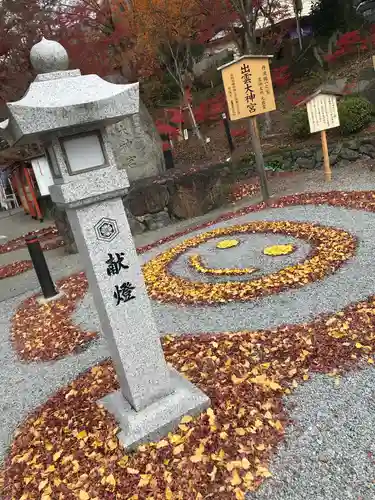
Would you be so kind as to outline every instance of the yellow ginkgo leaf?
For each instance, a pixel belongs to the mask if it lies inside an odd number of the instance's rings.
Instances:
[[[245,457],[243,457],[241,463],[242,469],[247,470],[249,469],[251,464],[250,464],[249,460]]]
[[[50,480],[46,479],[44,480],[39,483],[38,490],[41,491],[45,488],[49,481]]]
[[[224,240],[218,243],[216,246],[219,249],[225,249],[232,248],[238,246],[239,242],[239,240],[231,239],[229,240]]]
[[[79,440],[86,438],[87,436],[87,432],[84,430],[80,432],[77,435],[77,439],[81,439]]]
[[[189,415],[184,416],[181,420],[181,424],[185,424],[190,423],[193,419],[193,417]]]
[[[113,439],[111,439],[107,441],[107,445],[110,450],[112,451],[117,448],[118,445],[117,440]]]
[[[237,470],[235,468],[232,473],[231,484],[232,486],[236,486],[240,485],[242,481],[239,475]]]
[[[194,455],[190,457],[190,461],[194,463],[197,463],[202,461],[203,455],[205,449],[203,444],[201,443],[199,447],[195,449],[195,451]]]
[[[170,488],[169,489],[168,485],[165,491],[165,499],[168,500],[172,500],[173,498],[173,494]]]
[[[214,482],[215,480],[216,475],[217,471],[217,467],[215,466],[213,466],[213,468],[211,472],[207,474],[210,478],[211,482]]]
[[[90,498],[89,494],[84,490],[80,490],[79,495],[79,500],[89,500]]]
[[[258,476],[265,477],[271,477],[272,475],[269,470],[265,467],[261,466],[258,466],[256,471],[256,475]]]
[[[116,485],[116,480],[114,476],[112,475],[114,474],[111,474],[106,477],[106,481],[109,485],[114,486]]]
[[[149,484],[152,477],[150,474],[141,474],[141,478],[138,484],[139,487],[147,486]]]
[[[169,445],[169,442],[166,440],[162,440],[157,443],[156,448],[159,449],[165,447]]]
[[[53,458],[54,463],[56,461],[60,458],[62,454],[62,450],[59,450],[61,451],[56,451],[58,452],[54,453]]]
[[[182,452],[184,448],[184,444],[182,443],[180,444],[173,449],[173,455],[178,455]]]

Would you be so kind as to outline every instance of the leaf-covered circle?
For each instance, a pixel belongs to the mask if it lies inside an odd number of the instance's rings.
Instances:
[[[245,224],[215,229],[190,238],[160,254],[146,263],[143,267],[143,271],[148,291],[152,298],[165,302],[194,303],[214,304],[240,300],[245,301],[293,288],[300,287],[320,279],[334,271],[354,254],[356,245],[356,239],[346,231],[321,225],[289,221],[258,221]],[[266,233],[281,234],[305,240],[314,248],[307,259],[295,265],[289,266],[270,274],[246,281],[232,281],[212,283],[190,280],[186,278],[174,275],[169,268],[172,262],[188,250],[215,238],[227,236],[254,233]]]

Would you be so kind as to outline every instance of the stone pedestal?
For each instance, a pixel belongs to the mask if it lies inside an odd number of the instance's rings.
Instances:
[[[104,398],[101,402],[116,418],[121,429],[120,440],[126,448],[133,448],[143,442],[157,439],[177,426],[183,414],[196,414],[209,406],[209,399],[183,377],[167,366],[154,320],[144,281],[121,198],[115,198],[76,208],[66,210],[86,271],[90,287],[116,370],[120,385],[119,391]]]

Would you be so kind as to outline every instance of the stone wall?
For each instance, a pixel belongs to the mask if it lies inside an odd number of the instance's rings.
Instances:
[[[193,169],[187,172],[171,171],[167,172],[161,177],[140,181],[133,184],[124,200],[124,204],[133,234],[137,234],[147,231],[161,228],[179,220],[187,219],[202,215],[228,202],[228,195],[234,183],[241,179],[255,177],[255,166],[251,163],[242,162],[236,165],[230,163],[221,165],[213,165],[200,170]],[[279,164],[283,170],[290,171],[317,169],[323,169],[322,153],[320,145],[296,150],[281,150],[265,156],[265,165],[271,168]],[[329,146],[330,159],[332,168],[338,168],[360,159],[375,159],[375,138],[368,137],[335,143]]]
[[[204,214],[215,208],[227,203],[230,186],[232,185],[236,176],[242,173],[234,173],[235,167],[228,165],[216,165],[195,171],[167,173],[163,176],[156,179],[146,179],[133,184],[124,200],[124,204],[133,234],[138,234],[145,231],[158,229],[179,220],[188,219]],[[243,175],[250,173],[254,167],[250,165],[246,165]]]
[[[331,167],[338,167],[345,166],[351,162],[359,160],[360,158],[367,159],[375,159],[375,138],[367,137],[363,137],[335,143],[329,144],[329,153]],[[283,165],[283,170],[313,169],[317,168],[319,169],[323,167],[323,157],[321,145],[313,147],[309,147],[297,150],[282,150],[274,154],[265,156],[265,163],[270,165],[279,163]]]

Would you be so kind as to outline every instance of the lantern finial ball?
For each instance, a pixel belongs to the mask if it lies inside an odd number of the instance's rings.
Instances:
[[[48,73],[67,70],[69,66],[69,59],[66,49],[59,43],[52,40],[48,40],[43,37],[42,40],[33,46],[30,53],[30,60],[33,67],[37,73]]]

